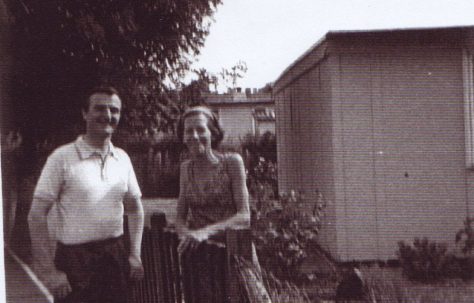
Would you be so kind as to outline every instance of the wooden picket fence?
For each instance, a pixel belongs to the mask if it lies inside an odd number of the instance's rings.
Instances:
[[[160,149],[151,147],[147,150],[130,150],[129,155],[133,164],[134,170],[143,193],[147,196],[174,197],[178,196],[179,186],[179,175],[180,153],[175,151],[174,149],[168,149],[162,148]]]
[[[251,260],[251,243],[250,230],[228,231],[226,235],[227,241],[226,245],[209,241],[201,244],[198,250],[179,256],[177,250],[179,241],[175,232],[167,227],[165,214],[154,214],[151,219],[151,227],[145,227],[142,244],[142,260],[145,271],[144,279],[133,286],[129,300],[130,303],[232,303],[248,301],[242,297],[243,293],[239,286],[237,274],[234,264],[234,256],[239,256]],[[210,275],[203,278],[203,272],[198,272],[196,264],[205,262],[205,275]],[[205,285],[207,289],[203,289],[200,279],[204,279],[211,282]],[[208,294],[212,294],[211,299]]]

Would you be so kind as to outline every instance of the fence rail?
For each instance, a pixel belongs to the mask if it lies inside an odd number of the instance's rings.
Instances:
[[[133,286],[129,299],[129,303],[222,303],[226,302],[230,303],[245,302],[246,300],[241,297],[243,293],[239,286],[237,274],[234,264],[234,256],[239,256],[251,260],[251,242],[249,230],[231,231],[226,232],[226,245],[209,241],[200,245],[197,249],[179,256],[177,250],[179,240],[176,233],[171,229],[167,227],[165,214],[154,214],[151,219],[151,227],[145,227],[142,244],[142,260],[145,271],[144,279]]]

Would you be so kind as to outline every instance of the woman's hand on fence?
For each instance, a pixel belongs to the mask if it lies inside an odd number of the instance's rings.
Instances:
[[[136,256],[132,255],[129,256],[130,273],[130,277],[133,281],[137,281],[141,280],[144,276],[144,269],[140,258]]]
[[[189,249],[194,249],[198,247],[200,243],[208,239],[210,234],[209,233],[204,227],[203,229],[195,230],[188,230],[186,233],[182,235],[181,240],[178,246],[178,253],[181,254],[185,251]]]

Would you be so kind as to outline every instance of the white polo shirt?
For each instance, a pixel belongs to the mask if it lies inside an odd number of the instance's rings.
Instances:
[[[76,141],[60,147],[49,156],[41,174],[34,193],[34,198],[56,201],[48,215],[48,227],[50,232],[54,232],[57,240],[64,244],[77,244],[117,237],[123,234],[123,220],[124,210],[123,201],[125,197],[140,197],[141,194],[131,161],[126,152],[110,144],[108,153],[103,160],[99,152],[85,142],[81,135]]]

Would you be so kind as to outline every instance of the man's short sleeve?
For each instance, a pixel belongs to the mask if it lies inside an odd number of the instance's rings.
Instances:
[[[142,195],[137,179],[132,163],[130,159],[127,154],[127,159],[129,163],[130,168],[129,171],[127,187],[127,196],[130,197],[141,197]]]
[[[36,186],[34,193],[34,198],[58,201],[59,199],[59,195],[63,181],[64,160],[59,153],[56,151],[48,157],[48,158],[43,168],[39,179]]]

